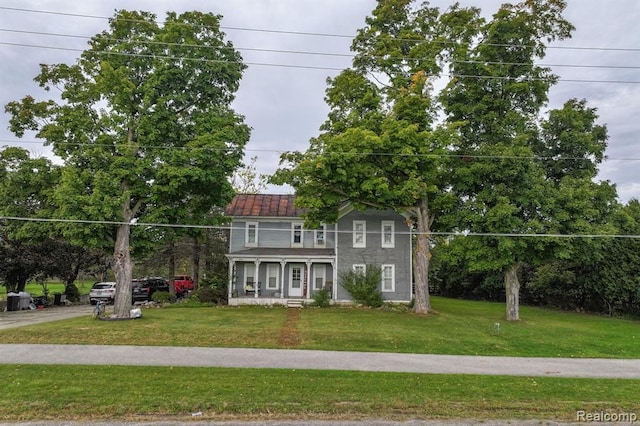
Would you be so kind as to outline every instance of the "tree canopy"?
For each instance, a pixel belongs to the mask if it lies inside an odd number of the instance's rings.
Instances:
[[[93,225],[65,227],[65,235],[75,241],[99,247],[110,243],[114,251],[114,271],[118,285],[116,300],[116,316],[128,318],[131,299],[130,289],[132,276],[131,255],[131,225],[138,223],[216,223],[216,215],[209,215],[215,206],[224,206],[234,194],[228,179],[240,164],[250,131],[243,118],[230,108],[245,66],[239,54],[220,29],[220,16],[202,12],[168,13],[162,26],[151,13],[120,10],[110,19],[108,29],[94,36],[75,64],[43,65],[35,81],[47,90],[54,88],[60,99],[39,101],[30,96],[8,104],[5,109],[12,115],[10,122],[11,130],[19,137],[29,130],[37,132],[64,162],[60,184],[54,193],[59,206],[57,213],[63,219],[94,221]],[[144,231],[134,235],[143,240]]]
[[[606,146],[606,129],[595,122],[597,115],[583,101],[573,100],[544,118],[550,88],[558,81],[549,68],[538,65],[549,42],[569,38],[574,27],[561,16],[567,4],[562,0],[528,0],[515,4],[503,4],[490,19],[482,17],[480,8],[464,8],[456,3],[445,11],[409,0],[380,0],[352,42],[353,66],[329,81],[325,99],[331,110],[319,136],[312,139],[308,151],[284,154],[273,182],[290,184],[296,189],[299,204],[310,209],[309,221],[335,221],[339,203],[349,201],[357,207],[391,208],[411,213],[415,226],[415,312],[429,312],[428,271],[433,232],[486,234],[494,236],[467,238],[459,251],[475,269],[504,271],[508,297],[507,319],[518,319],[518,268],[523,260],[534,261],[542,259],[564,244],[512,235],[575,231],[582,216],[592,225],[603,219],[599,215],[615,202],[615,189],[607,183],[599,184],[592,182]],[[605,203],[601,210],[591,208],[596,198]]]

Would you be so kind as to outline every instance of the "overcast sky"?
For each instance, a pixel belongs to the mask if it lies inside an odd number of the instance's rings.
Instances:
[[[39,71],[38,64],[72,63],[86,47],[86,38],[61,36],[91,36],[107,28],[106,18],[111,17],[116,9],[152,11],[162,21],[167,11],[181,12],[195,10],[220,14],[225,32],[248,64],[233,106],[253,129],[251,140],[247,147],[247,157],[257,156],[258,172],[270,174],[276,169],[280,151],[307,149],[309,138],[316,136],[328,112],[324,99],[327,77],[336,75],[351,64],[349,56],[331,56],[326,54],[348,55],[352,37],[375,7],[376,0],[186,0],[176,1],[154,0],[108,0],[75,2],[60,0],[0,0],[0,146],[24,146],[35,154],[47,155],[50,151],[31,137],[19,142],[8,130],[8,115],[3,112],[5,104],[29,94],[37,96],[42,94],[33,80]],[[576,28],[572,38],[552,45],[542,63],[549,64],[562,79],[552,90],[549,108],[556,108],[569,98],[587,99],[589,106],[597,108],[601,124],[607,124],[609,135],[608,159],[602,164],[599,178],[616,183],[621,202],[640,197],[640,145],[637,140],[640,129],[640,30],[636,27],[640,21],[640,0],[569,0],[565,16]],[[498,0],[460,0],[463,6],[478,6],[489,17],[504,2]],[[446,9],[454,1],[432,0],[431,5]],[[270,187],[269,192],[290,192],[289,188]],[[298,53],[277,53],[273,50],[284,50]],[[292,33],[326,34],[331,36]]]

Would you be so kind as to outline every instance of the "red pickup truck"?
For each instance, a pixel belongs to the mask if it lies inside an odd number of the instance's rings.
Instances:
[[[175,294],[179,297],[181,297],[188,292],[194,290],[194,281],[190,276],[186,275],[176,275],[174,278],[174,284]]]

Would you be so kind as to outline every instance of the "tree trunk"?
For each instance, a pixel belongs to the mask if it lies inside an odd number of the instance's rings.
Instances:
[[[26,285],[29,276],[21,271],[17,271],[19,272],[10,273],[7,282],[7,293],[11,292],[15,292],[17,293],[25,291]]]
[[[417,221],[417,231],[415,252],[414,265],[415,298],[414,301],[414,312],[420,314],[428,314],[431,310],[429,290],[429,262],[431,257],[430,248],[430,227],[433,220],[429,215],[428,203],[426,199],[420,201],[419,206],[415,209],[415,213]]]
[[[519,296],[520,284],[518,279],[519,265],[516,264],[507,269],[504,274],[506,294],[506,320],[511,321],[515,321],[519,320]]]
[[[168,273],[169,275],[170,289],[170,293],[174,295],[176,294],[174,280],[175,282],[175,245],[174,241],[170,241],[168,249],[169,253],[169,269]]]
[[[131,292],[132,280],[132,265],[130,253],[130,222],[133,216],[129,206],[129,198],[125,196],[126,200],[123,203],[123,210],[122,214],[123,222],[118,228],[114,252],[114,260],[113,269],[116,280],[116,287],[117,289],[114,304],[114,316],[117,318],[129,318],[132,305],[132,296]]]
[[[192,265],[192,277],[194,284],[194,289],[197,289],[199,286],[199,273],[200,267],[201,245],[198,236],[194,236],[193,239]]]

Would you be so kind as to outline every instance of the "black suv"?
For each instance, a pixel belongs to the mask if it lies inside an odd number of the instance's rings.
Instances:
[[[132,282],[132,302],[142,302],[151,300],[151,295],[157,291],[170,292],[169,283],[164,278],[158,277],[148,277],[150,278],[134,279]]]

